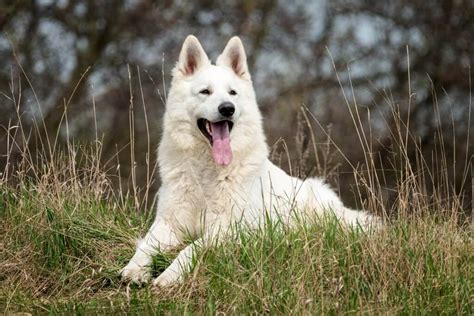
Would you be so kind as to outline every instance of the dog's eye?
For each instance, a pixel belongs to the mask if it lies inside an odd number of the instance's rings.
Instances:
[[[231,89],[229,92],[230,95],[237,95],[237,92],[235,90]]]
[[[201,94],[206,95],[210,95],[211,93],[209,89],[204,89],[198,92]]]

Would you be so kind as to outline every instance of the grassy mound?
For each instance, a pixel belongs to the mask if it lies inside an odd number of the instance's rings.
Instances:
[[[167,289],[154,289],[149,286],[139,287],[121,283],[118,273],[135,251],[133,241],[148,228],[151,217],[147,215],[138,215],[133,207],[97,201],[83,188],[81,196],[66,188],[61,197],[37,186],[23,186],[22,190],[13,191],[4,186],[0,205],[2,258],[0,262],[0,309],[5,312],[133,312],[154,313],[166,311],[208,313],[291,313],[295,312],[338,313],[354,312],[361,313],[429,313],[468,314],[472,312],[471,302],[474,277],[472,227],[461,227],[451,220],[422,216],[397,220],[389,224],[382,231],[369,235],[353,230],[344,230],[333,219],[323,219],[301,225],[298,229],[288,230],[275,223],[257,231],[241,231],[236,238],[222,245],[201,250],[196,260],[196,267],[183,284]],[[170,255],[156,257],[153,268],[157,275],[174,257]]]

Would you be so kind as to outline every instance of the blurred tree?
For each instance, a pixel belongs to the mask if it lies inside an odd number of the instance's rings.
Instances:
[[[350,100],[349,109],[357,109],[362,116],[362,128],[372,134],[372,150],[381,156],[382,168],[388,168],[389,163],[384,160],[393,150],[391,133],[396,127],[390,115],[391,107],[396,106],[410,131],[425,148],[427,157],[435,145],[435,135],[443,133],[453,183],[469,197],[471,189],[460,167],[473,156],[467,142],[473,137],[472,121],[466,120],[471,106],[470,65],[474,55],[472,40],[474,33],[474,3],[470,1],[344,1],[298,1],[290,2],[272,0],[250,1],[163,1],[22,0],[0,2],[0,126],[6,127],[17,124],[16,106],[24,124],[35,131],[33,123],[43,118],[49,135],[55,136],[59,127],[58,142],[63,142],[69,137],[76,139],[94,139],[96,132],[93,127],[97,119],[97,134],[104,142],[103,161],[110,161],[118,153],[123,184],[130,184],[130,175],[134,169],[141,187],[146,179],[147,163],[155,159],[144,154],[157,144],[162,106],[170,73],[183,40],[190,33],[197,35],[213,59],[231,35],[239,34],[244,40],[260,104],[265,114],[270,143],[274,143],[282,136],[288,140],[295,139],[297,116],[301,103],[307,105],[324,127],[332,124],[331,137],[355,164],[365,161],[363,147],[354,146],[359,140],[343,97],[343,91]],[[129,134],[130,104],[133,100],[136,164],[130,163]],[[332,163],[340,163],[340,184],[346,187],[353,179],[348,165],[339,157]],[[300,152],[308,149],[308,137],[289,144],[291,158],[303,157]],[[6,136],[0,135],[0,165],[5,163]],[[30,138],[32,150],[45,135]],[[324,142],[325,135],[318,129],[315,137],[318,143]],[[433,91],[437,96],[438,114],[433,109]],[[416,161],[413,143],[408,154]],[[63,111],[67,106],[67,130]],[[146,135],[148,129],[151,134],[150,144]],[[352,92],[358,102],[353,104]],[[147,116],[149,125],[143,123]]]

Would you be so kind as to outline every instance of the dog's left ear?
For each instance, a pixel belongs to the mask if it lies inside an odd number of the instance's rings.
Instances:
[[[248,70],[246,54],[243,46],[242,42],[238,36],[233,36],[228,42],[221,55],[217,59],[216,64],[220,66],[226,66],[231,68],[237,75],[246,80],[250,80],[250,74]]]

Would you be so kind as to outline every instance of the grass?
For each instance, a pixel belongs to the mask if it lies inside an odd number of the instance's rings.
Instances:
[[[150,216],[139,216],[132,206],[118,207],[106,201],[99,202],[82,198],[66,190],[59,203],[56,196],[38,192],[33,185],[20,191],[11,191],[7,188],[2,188],[1,216],[2,258],[0,265],[0,307],[3,312],[24,312],[75,313],[98,312],[155,313],[167,311],[213,314],[220,312],[240,314],[257,313],[423,313],[472,314],[473,282],[474,277],[472,227],[461,227],[451,220],[426,216],[396,220],[380,232],[368,235],[352,230],[343,229],[331,218],[321,219],[289,230],[276,224],[267,226],[258,231],[239,231],[238,242],[230,241],[224,245],[202,250],[196,259],[196,267],[183,284],[169,289],[155,290],[149,287],[129,286],[120,282],[118,272],[132,255],[134,250],[132,240],[144,232],[150,223]],[[155,257],[154,268],[156,274],[170,262],[172,255]]]
[[[463,208],[463,193],[452,187],[442,138],[435,139],[440,145],[430,158],[434,163],[429,165],[419,143],[408,131],[397,106],[392,109],[394,125],[390,133],[394,139],[391,159],[396,186],[390,202],[386,199],[387,184],[376,163],[378,159],[372,148],[372,135],[364,135],[359,111],[345,99],[366,156],[366,164],[354,167],[358,195],[363,190],[369,198],[359,203],[367,208],[390,215],[383,230],[368,235],[355,230],[342,229],[333,218],[315,219],[290,230],[276,223],[254,231],[238,230],[234,240],[228,240],[225,244],[201,250],[195,259],[195,267],[182,284],[166,289],[156,289],[125,284],[119,279],[119,271],[130,259],[135,249],[134,241],[145,233],[152,221],[153,211],[137,212],[142,202],[136,181],[128,192],[114,190],[108,169],[101,164],[101,145],[98,139],[92,145],[67,143],[63,149],[51,138],[49,142],[42,138],[43,126],[33,126],[38,133],[24,129],[18,99],[18,120],[6,128],[7,164],[0,174],[0,313],[8,314],[18,312],[62,314],[113,313],[142,314],[182,313],[213,314],[221,313],[242,314],[472,314],[474,298],[474,249],[472,220]],[[153,271],[155,277],[168,265],[176,253],[158,255],[154,258]],[[469,175],[472,169],[472,157],[466,155],[463,186],[469,186]],[[320,166],[318,156],[315,139],[311,137],[318,174],[327,174]],[[309,111],[302,111],[312,135],[311,123],[318,122]],[[416,148],[416,161],[410,161],[408,147]],[[133,137],[130,146],[132,165],[134,160]],[[147,160],[147,171],[154,170],[151,162]],[[32,152],[30,143],[40,147]],[[130,127],[133,136],[133,117]]]

